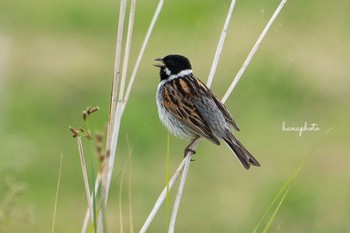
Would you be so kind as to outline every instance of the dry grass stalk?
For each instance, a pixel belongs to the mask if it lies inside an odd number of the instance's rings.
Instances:
[[[88,231],[88,225],[89,227],[90,220],[92,216],[90,214],[89,207],[86,211],[86,212],[81,233],[84,233]],[[94,187],[94,192],[95,194],[98,193],[99,185],[101,181],[101,173],[98,173],[96,179]],[[91,203],[93,200],[93,193],[91,193],[90,198]]]
[[[86,165],[85,161],[85,157],[82,144],[81,137],[79,137],[81,136],[77,137],[78,151],[79,149],[80,160],[82,168],[83,180],[84,180],[85,192],[87,198],[88,208],[90,212],[90,217],[91,223],[93,220],[93,207],[92,200],[90,197],[90,191],[88,178]]]
[[[120,125],[121,119],[135,79],[138,68],[149,40],[151,34],[163,5],[164,0],[160,0],[157,7],[140,51],[129,82],[126,89],[127,71],[131,46],[132,35],[136,4],[136,0],[132,0],[130,10],[128,31],[122,71],[120,68],[121,62],[121,54],[125,16],[127,1],[125,0],[120,0],[120,6],[119,21],[118,26],[115,63],[113,80],[111,96],[110,109],[108,128],[106,143],[106,155],[98,175],[95,182],[95,194],[101,180],[101,205],[102,209],[100,214],[98,216],[98,227],[97,231],[102,233],[104,231],[103,226],[103,218],[108,201],[108,197],[116,153]],[[82,232],[86,232],[88,227],[89,222],[88,220],[91,215],[87,212],[83,226]]]
[[[162,7],[164,1],[160,0],[157,8],[154,14],[153,18],[149,27],[141,49],[139,53],[137,61],[134,68],[133,73],[128,84],[128,87],[125,95],[119,98],[121,101],[117,103],[115,112],[114,116],[114,120],[110,119],[110,123],[108,127],[108,135],[110,135],[110,140],[107,139],[107,155],[108,159],[107,171],[104,178],[105,185],[103,185],[102,190],[102,194],[104,205],[105,207],[108,201],[108,196],[111,178],[114,165],[115,157],[119,133],[120,122],[129,96],[131,91],[132,86],[141,60],[145,49],[148,43],[149,39]],[[118,92],[124,92],[125,85],[119,86],[124,89]],[[116,56],[116,63],[119,63],[120,58]],[[113,98],[114,94],[112,94],[111,102]],[[119,81],[116,78],[115,81]],[[113,112],[111,109],[111,115]],[[131,37],[129,39],[131,42]],[[119,74],[117,72],[115,75]],[[113,107],[111,104],[111,108]]]
[[[233,11],[236,1],[237,0],[232,0],[226,19],[221,35],[219,41],[214,58],[207,82],[207,86],[210,87],[213,79],[216,72],[216,69],[218,65],[223,47],[228,29],[228,28]]]

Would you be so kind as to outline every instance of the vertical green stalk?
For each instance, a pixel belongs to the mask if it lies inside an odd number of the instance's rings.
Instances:
[[[169,185],[170,177],[170,135],[168,131],[167,136],[167,152],[166,169],[166,219],[170,218],[169,217],[169,210],[170,202],[169,197],[170,199],[170,189]],[[168,220],[167,222],[166,229],[168,229],[169,225]]]
[[[96,195],[94,185],[95,178],[94,171],[95,171],[94,166],[94,156],[92,152],[91,154],[91,181],[92,193],[93,207],[93,211],[94,227],[94,231],[97,233],[97,219],[96,212],[97,214],[96,207]],[[91,151],[93,151],[93,142],[91,142]],[[88,196],[87,198],[89,198]]]
[[[95,173],[94,164],[94,152],[93,154],[94,148],[93,141],[91,138],[90,148],[91,146],[90,160],[91,158],[91,177],[90,181],[91,181],[90,187],[92,187],[92,197],[93,215],[93,224],[94,232],[97,233],[97,220],[96,201],[96,197],[95,186],[94,181],[95,183],[95,178],[94,171]],[[87,130],[87,132],[91,132],[87,121],[85,121],[85,125]],[[88,195],[87,198],[90,198]],[[90,189],[91,191],[91,188]]]
[[[264,233],[268,232],[268,231],[272,224],[277,214],[289,191],[292,186],[294,181],[297,177],[302,169],[303,166],[306,160],[310,158],[317,148],[324,140],[328,134],[332,129],[333,128],[330,128],[314,147],[311,150],[302,160],[299,165],[288,178],[281,188],[275,196],[270,205],[268,206],[263,215],[259,221],[256,227],[254,228],[253,233],[256,233],[268,214],[272,211],[272,207],[276,205],[276,206],[264,228],[262,232]],[[278,199],[280,201],[277,203]]]
[[[50,232],[54,233],[55,228],[56,216],[57,208],[58,196],[60,185],[62,169],[63,157],[63,153],[61,153],[60,163],[58,179],[56,191],[56,193],[54,205],[54,211],[53,216],[52,231]]]

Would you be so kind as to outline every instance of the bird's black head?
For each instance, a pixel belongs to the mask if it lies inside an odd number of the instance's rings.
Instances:
[[[164,80],[168,78],[172,75],[174,75],[178,74],[182,71],[189,70],[191,70],[191,65],[189,59],[181,55],[172,54],[170,55],[165,56],[167,57],[155,59],[155,61],[158,61],[162,63],[160,64],[153,65],[160,68],[160,76],[161,80]]]

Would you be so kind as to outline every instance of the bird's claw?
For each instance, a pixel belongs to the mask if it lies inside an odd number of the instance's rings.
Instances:
[[[196,153],[196,151],[192,149],[188,148],[186,148],[184,152],[184,158],[189,154],[187,153],[192,153],[192,155],[195,155]]]

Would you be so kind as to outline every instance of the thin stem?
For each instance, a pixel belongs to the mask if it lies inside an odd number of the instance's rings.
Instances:
[[[103,185],[101,197],[103,201],[103,208],[106,208],[107,205],[111,179],[113,171],[115,160],[117,143],[119,134],[119,128],[122,115],[122,111],[121,111],[123,103],[123,95],[125,88],[125,83],[129,58],[131,44],[133,24],[134,21],[136,2],[132,0],[130,11],[128,31],[125,52],[122,74],[121,83],[119,90],[119,100],[115,108],[115,113],[111,120],[113,124],[111,124],[112,129],[110,132],[110,126],[108,129],[108,133],[112,132],[111,133],[111,137],[109,142],[107,139],[107,143],[110,143],[109,148],[107,144],[107,164],[106,168],[107,170],[104,174],[104,180],[105,184]],[[120,12],[120,16],[118,28],[117,46],[121,47],[116,52],[116,66],[120,66],[121,49],[122,45],[121,40],[119,45],[119,35],[122,39],[123,33],[119,31],[124,29],[123,28],[125,16],[126,6],[126,0],[121,0],[121,8],[124,8]],[[115,72],[115,82],[119,74]]]
[[[226,19],[221,35],[219,41],[214,58],[210,72],[207,83],[207,86],[210,87],[214,78],[215,72],[220,59],[221,54],[225,40],[228,28],[233,11],[236,1],[237,0],[232,0]]]
[[[90,212],[88,208],[85,215],[85,216],[83,225],[81,233],[86,233],[87,231],[88,225],[90,221],[89,222],[90,216]],[[101,173],[99,172],[96,178],[96,179],[95,183],[94,188],[96,194],[98,192],[99,186],[101,179]],[[91,193],[90,197],[90,201],[92,201],[92,197],[93,193]]]
[[[108,170],[106,181],[105,191],[103,195],[104,206],[107,206],[108,201],[109,191],[112,175],[114,166],[115,157],[117,146],[119,135],[120,124],[122,116],[122,101],[117,104],[116,114],[116,118],[114,122],[113,129],[113,131],[111,143],[110,157],[107,164]]]
[[[123,233],[124,232],[123,227],[124,223],[123,222],[122,203],[122,196],[123,182],[126,169],[128,165],[129,160],[128,162],[127,160],[126,164],[125,164],[121,174],[120,182],[119,195],[119,212],[120,228],[120,233]]]
[[[130,53],[132,36],[134,21],[136,4],[136,0],[132,0],[131,3],[129,18],[129,22],[128,29],[126,44],[122,70],[122,74],[120,86],[119,91],[119,101],[123,101],[124,97],[125,84],[126,80],[127,73],[129,61],[129,57]]]
[[[167,193],[167,187],[165,187],[161,193],[154,206],[154,207],[151,212],[140,231],[140,233],[145,233],[147,230],[150,224],[153,220],[156,214],[160,208],[164,201],[166,197]],[[171,189],[177,180],[180,175],[185,164],[185,159],[183,159],[183,160],[175,172],[172,178],[170,179],[169,184],[169,189]]]
[[[139,66],[150,37],[154,27],[162,8],[164,1],[165,0],[160,0],[158,3],[157,7],[151,22],[144,40],[140,51],[135,65],[129,82],[124,99],[125,103],[126,103],[130,95],[131,90],[137,73]],[[124,111],[124,107],[125,107],[124,105],[123,109]]]
[[[261,43],[261,42],[265,36],[272,24],[282,9],[287,0],[282,0],[282,1],[274,13],[266,26],[253,47],[249,54],[238,73],[236,75],[233,81],[222,99],[222,103],[226,102],[226,101],[239,81],[249,64],[255,54]]]
[[[132,85],[134,80],[141,60],[145,49],[154,26],[160,12],[161,8],[163,4],[163,0],[160,0],[147,34],[140,52],[130,80],[128,86],[123,102],[119,102],[117,105],[115,115],[115,119],[113,122],[113,129],[111,133],[111,137],[109,154],[110,156],[108,162],[108,173],[106,179],[106,185],[103,198],[104,198],[104,204],[106,207],[108,200],[108,196],[111,178],[114,165],[115,158],[115,154],[119,135],[119,131],[121,119],[123,113],[129,96],[131,91]],[[107,152],[108,154],[108,149]]]
[[[61,176],[62,170],[63,156],[63,152],[61,155],[59,171],[58,179],[57,184],[55,200],[54,205],[54,211],[53,216],[52,231],[50,232],[54,233],[56,219],[57,207],[58,200],[58,196],[60,185]]]
[[[110,107],[109,122],[107,136],[107,140],[106,147],[107,157],[109,157],[109,153],[111,146],[111,140],[113,129],[114,122],[115,116],[114,118],[116,108],[117,98],[117,93],[119,81],[120,69],[121,52],[123,35],[124,22],[125,18],[126,4],[126,0],[121,0],[120,2],[119,21],[117,35],[116,48],[116,52],[114,68],[114,73],[112,85],[111,98]]]
[[[85,192],[87,200],[88,206],[90,213],[90,217],[91,223],[93,220],[93,208],[92,201],[90,198],[90,191],[88,179],[87,172],[86,163],[85,161],[83,148],[82,143],[80,135],[78,138],[77,136],[77,141],[80,158],[84,183],[85,188]]]
[[[182,196],[186,180],[188,172],[189,167],[191,162],[192,157],[192,153],[191,155],[187,155],[185,159],[185,164],[179,188],[176,197],[172,214],[169,227],[168,233],[173,233],[175,228],[175,224],[178,211]]]
[[[133,217],[132,206],[132,190],[131,186],[132,182],[132,163],[131,154],[130,152],[129,165],[129,171],[128,188],[128,194],[129,214],[129,223],[130,233],[133,233],[134,231]]]
[[[123,34],[124,22],[125,18],[126,6],[126,0],[121,0],[120,2],[119,21],[117,34],[116,51],[115,61],[114,74],[112,86],[110,109],[108,129],[106,143],[106,158],[107,166],[103,167],[108,170],[102,171],[102,180],[101,199],[101,203],[103,203],[102,208],[102,217],[104,214],[104,210],[107,205],[107,198],[109,187],[109,173],[112,173],[111,169],[109,165],[111,160],[115,161],[114,160],[115,155],[114,154],[115,150],[112,143],[114,138],[115,125],[119,123],[115,119],[117,101],[117,92],[119,80],[120,70],[121,53]],[[102,219],[100,217],[100,223],[102,223]]]

